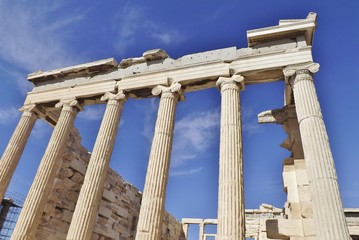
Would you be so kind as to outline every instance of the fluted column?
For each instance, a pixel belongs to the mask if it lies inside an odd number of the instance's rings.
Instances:
[[[189,224],[185,223],[186,224],[182,224],[182,228],[184,233],[184,236],[186,240],[188,239],[188,232]]]
[[[168,177],[172,144],[174,124],[176,106],[179,96],[181,93],[181,85],[178,83],[174,83],[169,87],[157,86],[151,91],[155,95],[161,95],[155,129],[149,160],[141,206],[138,224],[137,227],[136,240],[161,240],[161,234],[166,192],[166,188]]]
[[[117,94],[107,93],[100,99],[104,101],[108,100],[106,108],[98,134],[85,176],[83,185],[81,189],[78,201],[73,216],[66,240],[86,240],[91,239],[93,230],[95,223],[103,190],[104,182],[106,178],[110,160],[118,128],[123,107],[126,97],[124,93],[121,91]]]
[[[19,122],[5,150],[0,161],[0,204],[3,199],[8,186],[11,179],[22,154],[33,127],[37,119],[37,115],[34,111],[35,109],[35,105],[26,105],[20,109],[23,113]]]
[[[199,224],[199,240],[205,240],[204,237],[204,231],[205,225],[203,221]]]
[[[218,220],[217,231],[218,239],[223,240],[243,240],[245,236],[245,214],[244,203],[243,180],[242,142],[242,133],[240,105],[240,90],[244,89],[243,77],[239,75],[235,75],[230,78],[221,77],[216,83],[221,92],[221,108],[220,143],[219,178],[218,207]]]
[[[71,100],[65,100],[58,103],[55,107],[62,107],[61,113],[48,144],[28,194],[13,233],[11,240],[33,240],[45,206],[52,186],[55,178],[56,173],[61,165],[60,157],[66,144],[70,131],[73,126],[73,122],[79,109],[78,102],[73,99]]]
[[[302,142],[303,146],[304,156],[308,171],[309,182],[311,190],[311,199],[313,207],[313,213],[317,236],[317,240],[347,240],[351,239],[348,232],[338,185],[337,177],[328,137],[322,115],[313,80],[313,74],[319,70],[319,64],[315,63],[310,63],[303,65],[291,66],[284,68],[284,74],[291,85],[293,89],[294,98]]]

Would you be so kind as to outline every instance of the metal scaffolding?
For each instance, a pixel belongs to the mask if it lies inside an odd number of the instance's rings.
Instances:
[[[6,196],[1,203],[0,208],[0,240],[6,240],[10,239],[12,233],[19,215],[25,198],[13,192],[7,192]]]

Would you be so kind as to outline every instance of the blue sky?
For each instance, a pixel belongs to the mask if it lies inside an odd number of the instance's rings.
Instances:
[[[359,50],[359,0],[337,1],[230,1],[114,1],[47,1],[43,0],[23,1],[1,0],[0,5],[0,75],[2,86],[0,90],[0,152],[4,150],[20,117],[17,109],[21,107],[27,91],[31,90],[31,84],[26,81],[26,74],[39,70],[48,70],[113,57],[119,62],[124,58],[141,56],[144,51],[155,48],[163,48],[173,59],[188,54],[233,46],[246,47],[246,30],[276,25],[280,19],[305,18],[310,11],[318,13],[318,27],[314,37],[313,55],[316,62],[321,64],[320,70],[314,77],[335,160],[344,207],[359,207],[359,186],[357,176],[359,165],[359,128],[356,120],[359,116],[357,93],[359,89]],[[218,90],[211,89],[185,95],[187,100],[178,104],[174,142],[166,206],[167,210],[180,219],[184,217],[216,218],[218,177],[218,160],[220,96]],[[287,137],[280,125],[257,125],[257,114],[265,110],[283,107],[283,82],[248,86],[241,94],[243,125],[245,188],[246,208],[256,208],[263,202],[282,207],[285,201],[281,177],[282,160],[291,154],[278,146]],[[158,103],[158,99],[129,100],[125,105],[110,166],[142,191]],[[31,183],[51,133],[51,128],[41,120],[37,122],[11,184],[13,190],[25,195]],[[83,143],[91,152],[105,106],[90,106],[79,114],[75,124],[83,138]]]

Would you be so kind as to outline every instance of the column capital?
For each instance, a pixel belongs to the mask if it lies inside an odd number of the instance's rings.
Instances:
[[[66,110],[70,110],[70,108],[74,107],[78,109],[78,111],[84,110],[83,109],[83,108],[79,103],[77,99],[73,98],[68,98],[70,99],[61,99],[55,106],[55,108],[61,108]]]
[[[33,113],[34,114],[37,116],[39,115],[39,112],[36,106],[36,104],[26,104],[20,108],[19,111],[23,113],[23,116],[27,116],[31,117]]]
[[[170,95],[178,94],[180,100],[184,100],[183,92],[181,83],[175,82],[168,86],[158,85],[151,90],[152,94],[156,96],[161,95],[168,93],[172,94]]]
[[[283,70],[284,75],[286,80],[288,80],[290,79],[296,75],[303,74],[313,74],[319,71],[319,69],[320,65],[318,63],[310,62],[309,63],[293,65],[285,67]]]
[[[244,90],[245,88],[244,81],[244,77],[242,75],[238,74],[234,74],[233,76],[229,78],[227,77],[219,77],[219,78],[216,83],[217,88],[220,90],[222,90],[222,87],[227,84],[237,84],[235,85],[239,86],[239,90]]]
[[[113,101],[113,100],[117,102],[118,101],[127,101],[127,94],[122,90],[120,90],[116,93],[107,92],[101,97],[101,101]]]

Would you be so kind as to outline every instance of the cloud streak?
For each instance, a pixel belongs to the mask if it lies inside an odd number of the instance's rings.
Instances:
[[[201,166],[194,168],[188,168],[191,162],[196,161],[200,159],[200,155],[207,151],[214,143],[215,139],[219,137],[219,109],[215,109],[213,110],[193,112],[176,121],[175,126],[171,162],[171,167],[170,176],[180,176],[194,174],[201,171],[203,167]],[[153,133],[153,127],[156,120],[156,116],[158,105],[156,99],[150,99],[150,106],[146,108],[145,121],[143,128],[143,135],[150,141],[152,141]]]
[[[51,132],[52,129],[45,121],[41,120],[37,120],[35,124],[33,129],[31,133],[32,136],[41,141],[47,142],[46,141],[45,136],[49,136]]]
[[[67,53],[63,37],[56,31],[72,22],[65,18],[62,23],[58,20],[52,23],[50,18],[49,20],[46,12],[41,9],[31,8],[32,6],[16,4],[10,4],[9,1],[3,1],[0,6],[0,20],[2,23],[0,26],[0,43],[2,47],[0,49],[0,57],[9,61],[15,64],[20,65],[26,70],[34,70],[45,67],[48,68],[58,67],[68,63],[72,57]]]
[[[242,112],[241,110],[242,116],[242,128],[243,132],[245,132],[249,134],[261,132],[260,125],[258,124],[257,115],[251,108],[246,107],[242,107]]]
[[[219,109],[215,109],[213,110],[194,112],[177,121],[175,125],[174,138],[170,176],[181,176],[195,174],[201,171],[203,169],[202,165],[196,168],[190,167],[190,162],[201,160],[201,155],[207,151],[214,144],[214,140],[218,137],[219,121]]]
[[[13,121],[19,117],[20,113],[16,108],[12,107],[10,108],[0,109],[0,124],[8,124],[8,123]]]
[[[146,106],[146,108],[144,116],[144,125],[142,133],[148,141],[152,141],[153,136],[154,126],[156,119],[158,107],[158,99],[154,98],[150,98],[152,99],[149,99],[149,106]]]
[[[180,166],[184,164],[188,161],[196,159],[198,155],[204,152],[213,144],[213,140],[218,136],[219,120],[220,118],[219,109],[212,110],[190,113],[192,114],[188,115],[176,122],[175,126],[174,143],[172,159],[173,167]]]
[[[77,116],[81,119],[87,120],[89,121],[98,120],[102,119],[104,114],[105,108],[105,106],[101,105],[95,105],[93,106],[87,106],[84,111],[80,112],[79,116]]]
[[[0,2],[0,46],[0,61],[4,62],[10,65],[16,65],[11,70],[16,75],[21,75],[22,82],[26,82],[23,78],[26,73],[36,71],[40,69],[47,70],[71,65],[77,62],[78,56],[71,54],[66,43],[69,34],[62,34],[64,28],[81,20],[83,15],[72,16],[68,14],[64,16],[59,14],[62,5],[56,4],[41,0],[35,2],[36,4],[5,0]],[[16,82],[22,93],[29,90],[29,84],[19,83],[20,78],[15,76]],[[55,17],[61,15],[61,18]]]
[[[177,170],[172,171],[171,173],[170,171],[170,176],[174,177],[179,176],[190,175],[200,172],[203,168],[204,167],[200,167],[198,168],[197,168],[186,170],[181,171]]]
[[[145,37],[149,37],[164,44],[168,45],[172,43],[176,43],[181,42],[184,38],[182,34],[176,29],[172,26],[167,25],[154,20],[149,16],[147,8],[138,5],[130,4],[126,4],[122,11],[118,15],[114,17],[114,29],[117,33],[118,37],[117,36],[118,41],[115,45],[115,48],[123,52],[126,48],[137,43],[141,39]]]

